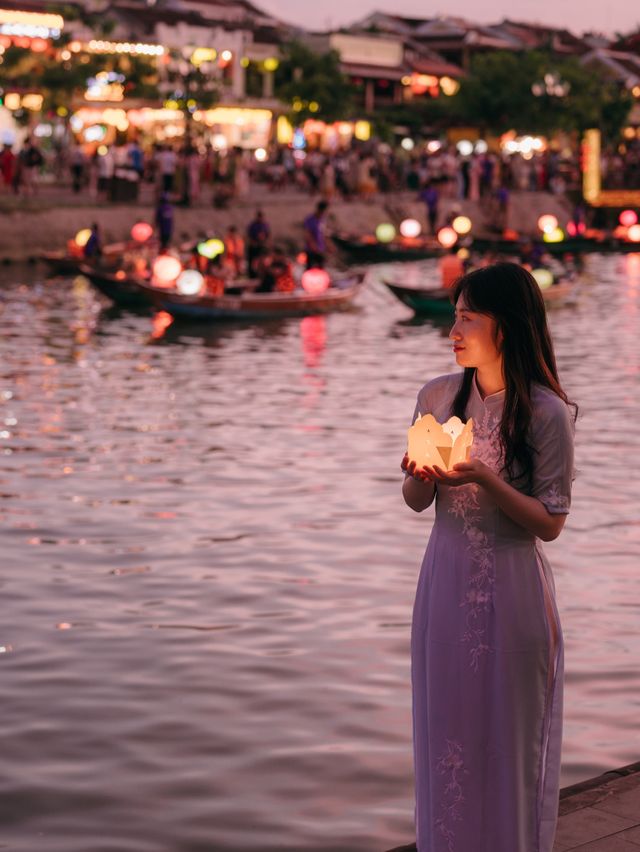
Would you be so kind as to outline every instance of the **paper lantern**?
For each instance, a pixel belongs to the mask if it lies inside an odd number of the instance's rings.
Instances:
[[[296,258],[296,262],[301,265],[305,265],[307,262],[307,256],[306,252],[299,252]]]
[[[634,210],[627,209],[621,212],[619,216],[619,221],[622,226],[629,227],[636,225],[638,222],[638,216]]]
[[[310,294],[315,295],[319,294],[327,290],[330,284],[330,276],[324,269],[318,268],[312,268],[307,270],[302,274],[301,281],[302,286],[305,291]]]
[[[532,275],[538,284],[539,288],[543,290],[547,289],[552,286],[554,277],[550,270],[543,268],[538,268],[533,270],[532,271]]]
[[[550,214],[546,214],[539,217],[538,222],[538,228],[544,233],[550,233],[558,228],[558,220],[554,215]]]
[[[214,238],[198,243],[197,248],[198,254],[208,259],[213,259],[224,252],[225,248],[223,240]]]
[[[91,236],[91,230],[87,228],[81,230],[77,233],[75,237],[75,241],[76,245],[82,248],[86,245],[88,241]]]
[[[565,235],[562,229],[557,226],[554,230],[550,231],[545,231],[543,234],[543,240],[548,243],[558,243],[564,240]]]
[[[408,431],[408,446],[407,453],[410,461],[414,461],[419,470],[425,465],[432,467],[436,465],[445,470],[451,470],[454,465],[469,460],[473,438],[473,420],[469,419],[465,425],[458,417],[452,417],[442,425],[430,414],[418,418]]]
[[[153,277],[161,287],[176,281],[182,270],[182,265],[178,259],[170,255],[161,255],[153,262]]]
[[[452,223],[453,230],[460,235],[468,234],[471,230],[472,224],[471,220],[465,216],[457,216]]]
[[[421,234],[422,227],[419,221],[415,219],[404,219],[400,226],[400,232],[403,237],[408,238],[416,238]]]
[[[458,235],[453,228],[446,226],[438,230],[437,238],[441,245],[446,248],[451,248],[457,241]]]
[[[194,269],[188,269],[181,272],[176,281],[176,287],[179,293],[183,295],[196,295],[201,291],[204,279],[201,273]]]
[[[462,247],[457,252],[457,256],[462,260],[468,260],[470,256],[470,252],[468,248]]]
[[[147,241],[153,235],[153,228],[148,222],[139,222],[134,225],[131,230],[131,236],[134,241],[142,243]]]
[[[376,237],[379,242],[386,243],[392,242],[396,235],[396,228],[390,223],[381,223],[376,229]]]
[[[635,224],[629,227],[627,237],[632,242],[640,242],[640,224]]]
[[[567,223],[567,232],[569,236],[573,237],[577,236],[578,232],[577,224],[572,220]]]

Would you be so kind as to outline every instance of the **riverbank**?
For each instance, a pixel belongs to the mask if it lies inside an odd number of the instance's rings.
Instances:
[[[81,229],[97,222],[100,226],[105,244],[128,238],[132,225],[141,220],[153,221],[153,207],[149,204],[102,204],[83,198],[43,196],[22,200],[6,197],[0,200],[0,261],[33,261],[41,252],[60,248]],[[316,198],[289,191],[272,193],[258,186],[250,198],[234,200],[227,209],[217,209],[210,205],[175,209],[175,240],[183,240],[203,234],[222,233],[232,223],[243,232],[258,206],[264,211],[275,238],[292,251],[302,244],[302,220],[313,208]],[[415,193],[404,192],[378,196],[370,202],[335,200],[330,204],[328,228],[358,233],[372,232],[379,223],[389,221],[398,224],[404,217],[416,218],[425,225],[424,205],[416,200]],[[566,199],[544,193],[523,193],[512,193],[508,226],[524,234],[535,234],[537,220],[542,213],[552,213],[564,222],[570,212]],[[476,233],[490,232],[492,222],[487,203],[443,199],[439,208],[442,220],[454,206],[473,220]]]
[[[640,762],[636,762],[585,781],[562,789],[560,793],[559,818],[553,852],[632,852],[640,847]],[[417,852],[414,844],[394,848],[388,852]]]

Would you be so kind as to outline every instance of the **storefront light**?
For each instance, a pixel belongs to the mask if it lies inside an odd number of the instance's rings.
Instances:
[[[264,67],[266,71],[270,72],[274,72],[279,66],[279,59],[272,57],[270,57],[264,60]]]
[[[443,76],[445,77],[440,78],[440,87],[444,95],[449,96],[453,96],[458,92],[460,87],[459,83],[455,80],[449,77]]]
[[[85,47],[90,53],[122,54],[126,54],[156,56],[162,56],[165,52],[164,46],[156,44],[152,44],[125,42],[126,43],[101,40],[91,40]]]
[[[196,47],[191,55],[191,62],[193,65],[198,66],[206,62],[213,62],[217,57],[217,51],[212,48]]]
[[[354,135],[357,140],[362,141],[368,141],[371,136],[371,126],[369,122],[364,120],[360,120],[355,122],[354,129]]]
[[[42,109],[43,97],[41,94],[33,93],[29,93],[22,96],[21,102],[21,106],[26,109],[31,111],[38,112]]]
[[[223,50],[220,55],[221,59],[225,62],[230,62],[232,58],[233,54],[230,50]]]
[[[21,101],[19,94],[14,92],[10,92],[5,95],[4,100],[4,104],[7,109],[11,111],[19,110]]]

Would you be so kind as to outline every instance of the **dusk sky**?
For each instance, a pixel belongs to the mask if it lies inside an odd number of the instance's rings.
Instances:
[[[316,4],[294,0],[257,0],[257,5],[285,20],[313,29],[325,29],[348,24],[374,10],[393,11],[397,14],[418,17],[431,17],[441,14],[456,15],[480,22],[496,22],[506,17],[516,20],[545,23],[569,28],[578,33],[588,29],[607,33],[624,32],[634,29],[640,24],[640,12],[634,3],[623,0],[549,0],[521,0],[515,3],[504,0],[486,0],[478,5],[468,0],[448,0],[439,4],[426,3],[422,0],[401,0],[397,3],[381,0],[324,0]]]

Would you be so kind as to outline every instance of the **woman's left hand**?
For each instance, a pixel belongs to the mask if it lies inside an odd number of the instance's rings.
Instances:
[[[457,464],[449,471],[445,471],[435,465],[432,469],[432,481],[438,482],[452,487],[470,484],[478,484],[482,485],[492,473],[492,469],[478,459],[472,459],[466,462]]]

